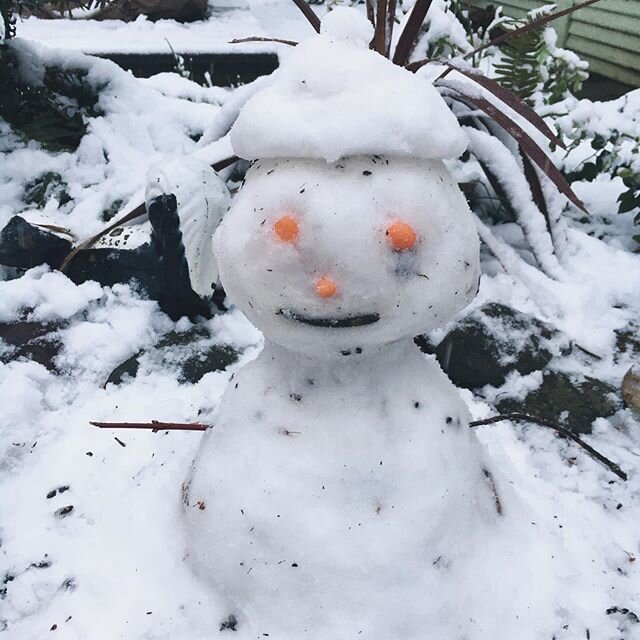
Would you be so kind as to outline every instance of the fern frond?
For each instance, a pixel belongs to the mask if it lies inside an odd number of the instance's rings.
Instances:
[[[502,86],[508,89],[523,99],[528,100],[542,80],[540,69],[540,59],[545,50],[545,42],[543,36],[544,27],[538,27],[505,40],[500,47],[502,58],[500,62],[495,65],[496,78]],[[535,20],[534,16],[530,15],[523,21],[510,20],[502,25],[508,29],[513,30]]]

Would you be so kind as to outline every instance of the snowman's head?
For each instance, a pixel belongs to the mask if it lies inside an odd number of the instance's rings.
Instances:
[[[246,182],[214,237],[222,282],[233,302],[274,342],[296,351],[321,356],[339,356],[365,352],[372,347],[416,335],[445,323],[476,295],[479,276],[479,244],[474,224],[464,197],[440,161],[360,156],[329,163],[322,160],[276,159],[257,161],[248,171]]]

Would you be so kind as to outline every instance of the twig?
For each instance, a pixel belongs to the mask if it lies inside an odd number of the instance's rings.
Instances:
[[[210,427],[202,423],[180,423],[162,422],[153,420],[149,423],[109,422],[99,422],[91,421],[90,424],[99,428],[110,429],[143,429],[152,430],[153,432],[174,430],[179,431],[204,431]]]
[[[76,246],[65,258],[60,267],[60,271],[64,272],[69,264],[80,251],[89,248],[105,235],[117,227],[142,216],[146,213],[146,208],[144,203],[142,203],[133,209],[133,210],[117,220],[95,235]]]
[[[472,428],[479,426],[492,424],[503,421],[521,421],[528,422],[549,428],[572,440],[587,452],[592,457],[606,467],[613,473],[626,482],[627,474],[615,463],[600,453],[569,430],[549,420],[527,414],[515,413],[501,414],[485,419],[470,422],[468,426]]]
[[[593,358],[598,360],[602,360],[603,356],[596,354],[577,343],[574,342],[574,344],[579,350],[583,352],[587,355]]]
[[[236,44],[250,42],[272,42],[284,44],[291,46],[297,46],[298,42],[290,40],[272,37],[265,37],[254,36],[245,38],[233,39],[227,43],[232,44]]]

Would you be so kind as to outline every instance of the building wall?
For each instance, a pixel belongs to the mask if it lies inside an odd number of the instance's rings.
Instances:
[[[595,4],[577,11],[552,23],[559,36],[558,45],[573,50],[590,63],[590,69],[595,72],[632,86],[640,86],[640,0],[601,0]],[[524,17],[527,11],[549,4],[547,0],[471,0],[471,4],[482,7],[490,4],[504,6],[504,14],[519,18]],[[556,0],[557,9],[563,9],[578,3],[577,0]]]

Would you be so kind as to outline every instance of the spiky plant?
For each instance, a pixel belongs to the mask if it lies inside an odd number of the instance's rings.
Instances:
[[[499,200],[503,208],[522,229],[538,267],[548,276],[557,277],[565,252],[566,239],[563,215],[564,203],[558,194],[562,194],[574,205],[585,212],[584,206],[540,144],[564,147],[563,143],[530,106],[514,93],[469,65],[466,61],[487,49],[541,28],[553,20],[600,0],[586,0],[562,11],[540,16],[527,23],[509,30],[468,52],[460,59],[437,60],[427,59],[410,61],[433,0],[417,0],[406,18],[396,44],[392,47],[397,5],[395,0],[366,0],[367,15],[374,27],[374,36],[370,47],[400,66],[416,73],[428,64],[444,67],[434,84],[469,135],[470,143],[468,155],[475,160],[485,176],[487,192]],[[252,88],[247,86],[240,97],[222,110],[217,120],[213,122],[203,142],[212,142],[227,135],[240,109],[252,94]],[[510,264],[510,270],[523,272],[517,254],[478,219],[480,234],[486,245],[503,265]],[[80,246],[87,247],[113,228],[145,213],[141,205]],[[320,32],[320,21],[306,0],[293,0],[315,30]],[[233,41],[274,41],[294,46],[296,42],[274,38],[256,37]],[[238,158],[229,158],[217,164],[216,169],[231,164]],[[263,85],[257,81],[255,91]]]

